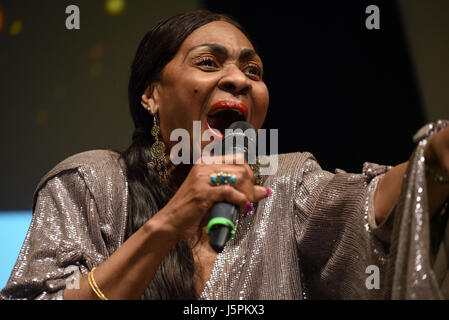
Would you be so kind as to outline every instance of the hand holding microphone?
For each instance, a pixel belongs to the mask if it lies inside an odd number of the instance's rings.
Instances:
[[[214,204],[211,210],[211,218],[207,226],[207,233],[209,234],[211,247],[218,253],[222,251],[226,243],[233,238],[235,231],[235,224],[238,212],[238,207],[234,204],[224,201]],[[257,142],[254,128],[248,123],[244,121],[237,121],[230,125],[227,131],[222,142],[223,154],[227,155],[234,154],[243,154],[247,163],[255,163]],[[232,184],[237,181],[234,175],[219,174],[211,176],[212,183],[223,184]],[[222,181],[213,181],[219,179]]]
[[[265,187],[254,185],[254,174],[247,163],[237,164],[227,164],[224,160],[237,159],[236,154],[242,154],[249,163],[255,160],[255,153],[256,139],[252,136],[246,136],[242,134],[251,126],[245,122],[240,122],[232,124],[229,129],[238,128],[242,130],[233,130],[231,135],[225,135],[223,141],[224,155],[213,156],[221,159],[219,164],[214,161],[210,165],[203,162],[195,163],[185,180],[167,205],[152,218],[157,220],[162,229],[172,237],[171,242],[175,243],[184,239],[193,239],[209,218],[208,231],[211,245],[217,252],[221,252],[226,242],[230,240],[235,226],[236,217],[239,212],[243,213],[248,204],[258,202],[270,194]],[[230,174],[225,176],[217,175],[217,179],[229,180],[227,184],[214,184],[211,180],[211,176],[221,172]]]

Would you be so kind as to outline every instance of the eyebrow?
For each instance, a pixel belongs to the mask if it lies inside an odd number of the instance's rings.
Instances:
[[[201,47],[208,47],[210,48],[214,51],[222,55],[228,55],[228,51],[224,46],[214,43],[203,43],[205,44],[198,45],[193,47],[189,49],[186,55],[186,56],[192,51]],[[254,56],[258,56],[258,55],[255,51],[251,49],[245,48],[246,49],[242,49],[239,56],[239,60],[243,59],[247,59]]]
[[[246,59],[254,56],[258,56],[258,55],[254,50],[250,49],[242,49],[240,53],[239,59]]]
[[[207,47],[213,50],[214,51],[219,53],[223,55],[227,55],[228,53],[227,49],[223,46],[218,44],[210,43],[205,43],[193,47],[189,49],[186,55],[186,56],[192,51],[199,48],[203,47]]]

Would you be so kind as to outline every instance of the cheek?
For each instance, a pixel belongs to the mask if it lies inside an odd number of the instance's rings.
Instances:
[[[179,71],[190,76],[186,77],[178,77],[168,89],[164,98],[171,100],[178,105],[186,109],[190,112],[197,112],[199,115],[199,109],[204,102],[203,100],[207,97],[208,93],[213,86],[214,81],[208,77],[194,75],[196,74],[192,72],[187,72]]]
[[[267,87],[265,85],[258,87],[254,92],[254,99],[255,111],[253,117],[254,125],[255,125],[259,128],[262,126],[266,116],[268,110],[269,100],[269,95]]]
[[[161,126],[162,134],[165,141],[168,141],[170,135],[173,130],[180,128],[186,129],[191,135],[193,120],[201,120],[201,114],[208,97],[210,89],[210,81],[193,77],[191,72],[189,77],[177,77],[171,81],[169,77],[167,77],[164,85],[160,108]]]

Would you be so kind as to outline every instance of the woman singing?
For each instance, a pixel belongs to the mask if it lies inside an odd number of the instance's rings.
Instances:
[[[0,297],[6,299],[296,299],[449,298],[449,233],[446,213],[442,209],[449,195],[449,128],[444,120],[425,127],[415,137],[417,145],[408,162],[392,167],[365,163],[362,174],[350,174],[338,169],[335,174],[322,170],[311,153],[279,154],[277,171],[273,175],[259,176],[255,165],[229,163],[175,165],[169,161],[170,150],[176,142],[169,140],[172,131],[181,128],[193,135],[193,121],[200,121],[202,133],[211,129],[217,136],[235,120],[244,120],[257,129],[262,127],[269,104],[268,90],[263,80],[263,64],[243,27],[228,17],[206,11],[196,11],[173,17],[159,24],[146,34],[139,46],[132,65],[128,91],[130,109],[135,128],[131,145],[123,154],[107,150],[96,150],[75,155],[61,162],[42,179],[35,193],[31,225],[10,278]],[[211,207],[220,200],[234,204],[240,209],[234,236],[219,255],[210,247],[207,226]],[[225,178],[224,183],[214,183],[216,176]],[[376,271],[380,280],[370,278]]]

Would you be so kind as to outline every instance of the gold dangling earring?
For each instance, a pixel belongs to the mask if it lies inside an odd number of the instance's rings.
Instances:
[[[156,141],[151,147],[150,151],[152,159],[148,162],[147,167],[152,169],[156,169],[159,175],[160,181],[167,180],[168,176],[168,166],[167,161],[165,157],[165,153],[166,147],[163,141],[159,141],[160,128],[158,118],[155,114],[153,118],[154,120],[154,124],[151,130],[151,134]]]

